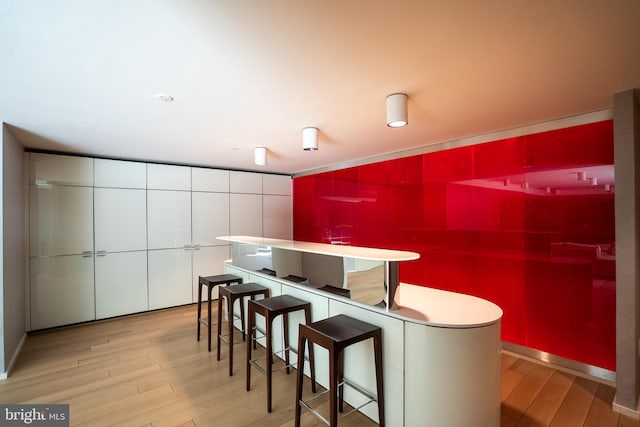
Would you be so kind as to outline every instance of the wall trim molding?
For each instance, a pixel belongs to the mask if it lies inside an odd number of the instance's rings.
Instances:
[[[500,140],[576,126],[612,119],[614,114],[612,108],[589,113],[504,130],[447,141],[440,142],[410,149],[380,155],[357,160],[343,162],[328,166],[295,173],[291,177],[295,178],[375,163],[407,157],[490,142]]]
[[[614,400],[612,403],[612,409],[613,411],[629,417],[636,420],[640,420],[640,411],[637,409],[631,409],[621,405],[617,404],[614,396]],[[640,404],[637,406],[640,407]]]
[[[537,363],[552,367],[558,370],[578,376],[597,381],[613,387],[616,387],[616,372],[595,366],[565,358],[539,350],[508,342],[502,341],[502,352]]]
[[[17,347],[5,372],[0,373],[0,380],[4,380],[8,378],[23,348],[26,341],[27,335],[28,334],[24,333],[21,340]]]

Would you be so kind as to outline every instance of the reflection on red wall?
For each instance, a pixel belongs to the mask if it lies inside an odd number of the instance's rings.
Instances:
[[[408,250],[420,253],[420,260],[400,263],[401,281],[480,296],[496,303],[503,309],[502,340],[615,371],[615,277],[613,135],[612,120],[596,123],[323,173],[294,179],[294,238],[298,240]]]

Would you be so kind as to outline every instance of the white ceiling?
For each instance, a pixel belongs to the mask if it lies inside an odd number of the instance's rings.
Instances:
[[[291,173],[301,172],[387,153],[612,108],[612,93],[640,87],[640,0],[497,1],[371,0],[0,0],[0,117],[26,147],[121,158]],[[409,95],[409,126],[397,129],[385,127],[385,96],[403,91]],[[320,151],[302,151],[301,128],[312,125],[320,129]],[[268,146],[268,165],[260,167],[252,163],[255,146]],[[173,95],[176,101],[164,104],[153,97],[160,93]]]

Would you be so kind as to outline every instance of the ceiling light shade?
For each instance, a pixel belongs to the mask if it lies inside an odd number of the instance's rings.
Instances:
[[[303,137],[303,150],[308,151],[313,151],[318,150],[318,129],[314,127],[306,127],[302,129]]]
[[[577,177],[578,181],[586,181],[586,172],[582,171],[581,171],[577,173]]]
[[[266,165],[267,157],[267,151],[266,147],[255,147],[254,152],[254,162],[256,165],[260,165],[262,166]]]
[[[408,121],[407,110],[407,95],[402,93],[395,93],[386,97],[387,126],[392,127],[401,127],[407,125]]]
[[[596,177],[591,177],[589,178],[590,184],[591,186],[595,186],[598,185],[598,178]]]

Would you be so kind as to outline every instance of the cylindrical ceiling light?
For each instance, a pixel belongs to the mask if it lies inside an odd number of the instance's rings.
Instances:
[[[256,165],[260,165],[262,166],[266,165],[267,157],[267,151],[266,147],[255,147],[254,152],[254,162]]]
[[[407,108],[407,95],[402,93],[394,93],[386,97],[387,126],[392,127],[401,127],[407,125],[408,121]]]
[[[308,151],[314,151],[318,150],[318,129],[314,127],[306,127],[302,129],[303,137],[303,150]]]
[[[577,173],[577,177],[578,181],[586,181],[586,172],[582,171],[581,171]]]
[[[591,187],[592,186],[597,186],[598,184],[598,178],[596,177],[590,177],[589,179]]]

